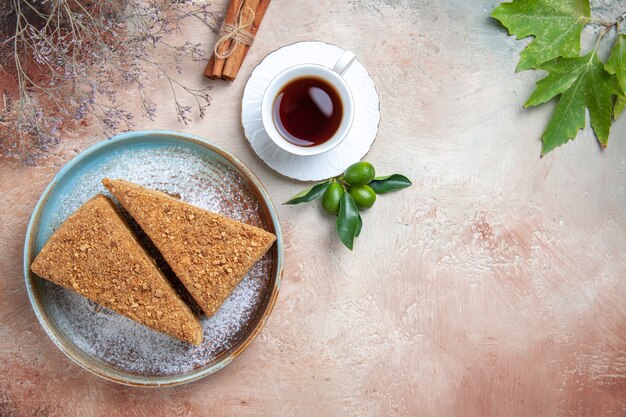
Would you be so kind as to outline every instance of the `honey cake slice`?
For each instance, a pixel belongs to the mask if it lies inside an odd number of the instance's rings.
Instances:
[[[147,253],[140,245],[120,215],[114,203],[103,195],[98,195],[83,205],[65,221],[44,246],[31,265],[31,271],[43,278],[72,290],[99,304],[153,329],[194,345],[202,343],[202,329],[197,318],[181,299]]]
[[[233,220],[179,200],[159,191],[147,189],[136,184],[123,180],[104,179],[103,184],[130,214],[152,241],[168,264],[202,309],[209,316],[215,314],[234,289],[258,260],[266,253],[276,239],[275,235],[262,229]]]

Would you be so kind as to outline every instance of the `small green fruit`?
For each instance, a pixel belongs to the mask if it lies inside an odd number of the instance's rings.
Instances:
[[[376,200],[376,194],[372,188],[366,185],[362,185],[360,186],[354,186],[349,188],[348,191],[350,195],[359,209],[367,209],[371,208],[374,204]]]
[[[343,178],[346,183],[353,186],[359,186],[366,185],[374,179],[375,175],[375,171],[374,167],[371,163],[367,162],[358,162],[348,167],[345,171]]]
[[[322,206],[327,213],[333,215],[337,215],[339,211],[340,201],[342,197],[345,192],[344,188],[341,184],[337,183],[331,183],[328,187],[324,193],[322,197]]]

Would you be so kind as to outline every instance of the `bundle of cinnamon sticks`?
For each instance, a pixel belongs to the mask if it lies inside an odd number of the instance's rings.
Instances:
[[[256,34],[271,0],[231,0],[224,20],[218,36],[218,40],[208,64],[204,72],[205,76],[214,79],[234,80],[238,73]]]

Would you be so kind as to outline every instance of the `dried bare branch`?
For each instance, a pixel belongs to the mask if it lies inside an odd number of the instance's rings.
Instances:
[[[193,109],[182,100],[185,95],[193,99],[200,116],[204,116],[211,100],[209,94],[210,86],[195,88],[183,84],[166,69],[172,67],[179,71],[184,60],[205,63],[208,56],[201,44],[188,41],[181,45],[173,45],[165,39],[169,34],[180,32],[182,20],[191,17],[201,20],[214,31],[217,27],[217,15],[208,9],[208,4],[189,0],[131,0],[127,1],[67,0],[9,0],[0,4],[0,40],[0,70],[0,154],[30,163],[58,143],[62,131],[72,123],[79,123],[90,116],[99,122],[107,135],[132,126],[133,115],[119,106],[117,99],[118,83],[124,83],[137,89],[143,116],[154,120],[158,106],[148,98],[144,81],[154,72],[167,80],[171,90],[177,116],[180,121],[188,123]],[[167,63],[154,57],[164,55],[172,58]]]

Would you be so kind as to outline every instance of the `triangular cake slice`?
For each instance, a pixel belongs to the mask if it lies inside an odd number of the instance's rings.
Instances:
[[[65,221],[44,246],[31,265],[31,270],[39,276],[76,292],[99,304],[153,329],[167,334],[194,345],[199,345],[202,340],[202,329],[198,320],[189,308],[181,299],[138,242],[120,215],[113,202],[103,195],[97,195],[82,206]]]
[[[276,239],[275,235],[259,228],[224,217],[179,200],[159,191],[147,189],[136,184],[123,180],[104,179],[103,183],[106,187],[137,222],[158,249],[171,268],[203,310],[209,316],[215,314],[226,299],[251,268],[265,253]]]

